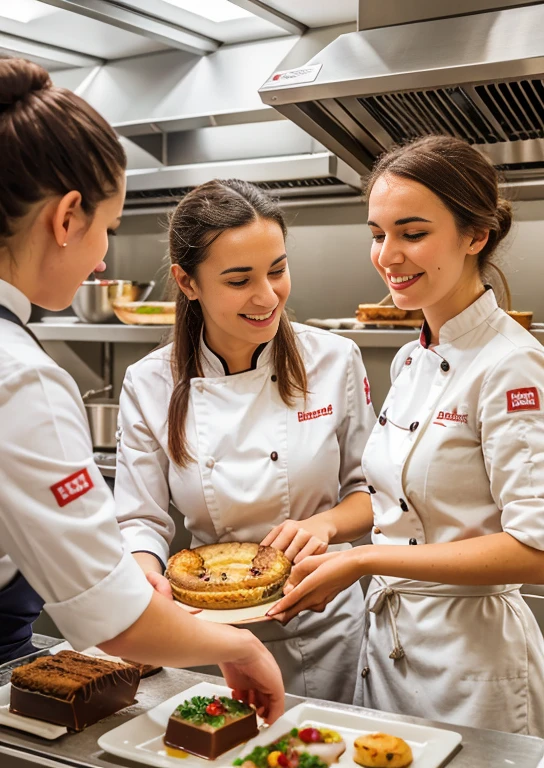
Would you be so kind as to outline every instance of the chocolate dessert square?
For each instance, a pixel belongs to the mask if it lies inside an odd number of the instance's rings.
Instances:
[[[213,760],[222,754],[257,735],[258,731],[255,711],[246,704],[227,697],[206,697],[196,696],[180,705],[170,717],[164,739],[165,746],[185,751],[203,758]]]
[[[55,655],[39,658],[29,664],[13,669],[11,681],[10,712],[63,726],[71,730],[78,731],[116,712],[133,703],[140,677],[138,669],[134,666],[126,665],[69,651],[62,651]]]

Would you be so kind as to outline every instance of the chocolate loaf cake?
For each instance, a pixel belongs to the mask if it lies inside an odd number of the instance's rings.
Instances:
[[[255,711],[244,703],[225,697],[206,697],[196,696],[180,705],[170,717],[164,739],[164,743],[168,747],[187,752],[208,759],[213,760],[225,752],[257,735],[258,731]]]
[[[64,726],[71,730],[78,731],[104,718],[133,703],[140,677],[137,667],[117,663],[69,651],[63,651],[55,655],[39,658],[29,664],[14,669],[12,673],[11,686],[10,712]]]

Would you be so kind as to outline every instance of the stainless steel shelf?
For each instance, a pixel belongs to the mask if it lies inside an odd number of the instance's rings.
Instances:
[[[332,332],[338,335],[351,339],[361,348],[394,348],[398,349],[408,342],[419,338],[419,330],[411,329],[393,329],[389,330],[383,329],[369,330],[333,330]],[[544,345],[544,327],[538,327],[530,331],[540,343]]]
[[[170,331],[170,326],[132,326],[120,324],[89,324],[77,322],[55,323],[43,323],[30,323],[28,327],[33,331],[37,338],[43,341],[71,341],[141,343],[156,344]]]
[[[135,343],[147,343],[154,344],[160,342],[171,330],[171,326],[132,326],[117,324],[90,324],[65,322],[67,323],[30,323],[29,327],[41,341],[83,341],[106,342]],[[399,348],[406,343],[419,338],[419,330],[413,329],[370,329],[366,330],[332,330],[336,334],[351,339],[361,348]],[[544,345],[544,327],[535,329],[531,332]]]

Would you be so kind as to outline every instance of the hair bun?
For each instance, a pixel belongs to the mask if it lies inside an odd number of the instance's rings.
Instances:
[[[48,72],[40,66],[25,59],[11,58],[2,58],[0,62],[0,110],[2,111],[22,100],[30,94],[51,87],[52,85]]]
[[[512,207],[510,202],[503,198],[499,198],[497,204],[497,218],[499,227],[498,230],[498,243],[509,233],[512,223]]]

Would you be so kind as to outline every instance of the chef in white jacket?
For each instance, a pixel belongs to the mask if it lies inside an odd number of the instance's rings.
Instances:
[[[44,607],[77,651],[98,644],[105,652],[147,663],[180,667],[217,662],[237,696],[253,701],[270,722],[283,713],[283,687],[280,672],[269,651],[247,630],[209,624],[181,611],[152,588],[124,543],[116,520],[112,495],[93,460],[92,446],[83,402],[73,379],[49,357],[27,325],[33,304],[53,311],[68,307],[81,283],[91,271],[103,272],[109,232],[118,228],[124,200],[126,155],[113,129],[77,95],[53,85],[47,72],[37,64],[18,59],[1,59],[0,64],[0,198],[0,664],[33,653],[32,623]]]
[[[366,375],[358,348],[352,342],[321,330],[289,322],[283,310],[291,288],[285,250],[285,226],[278,203],[251,185],[233,181],[208,183],[190,193],[180,204],[170,224],[170,255],[179,289],[174,343],[158,349],[128,369],[120,401],[120,433],[115,494],[120,524],[125,541],[146,572],[156,572],[158,588],[170,590],[161,576],[174,532],[168,508],[171,501],[183,515],[194,546],[227,541],[261,541],[281,522],[292,519],[297,532],[284,548],[291,559],[326,550],[333,537],[329,524],[314,525],[315,514],[337,508],[357,515],[367,490],[359,460],[375,420]],[[285,628],[273,620],[250,626],[278,660],[288,692],[352,703],[363,627],[363,596],[358,584],[332,602],[323,615],[305,614]]]
[[[425,321],[420,340],[401,348],[392,365],[392,386],[363,456],[363,468],[373,497],[372,546],[341,553],[307,558],[295,568],[285,599],[272,610],[284,622],[304,608],[322,606],[364,573],[374,575],[366,597],[367,623],[358,680],[366,706],[460,724],[544,736],[544,642],[536,621],[519,593],[522,582],[544,583],[544,348],[497,305],[494,292],[482,283],[481,272],[511,225],[510,205],[498,198],[496,171],[484,157],[460,140],[430,136],[385,155],[370,178],[369,223],[373,234],[372,261],[390,288],[396,305],[406,309],[424,308]],[[344,539],[360,532],[344,519]]]

